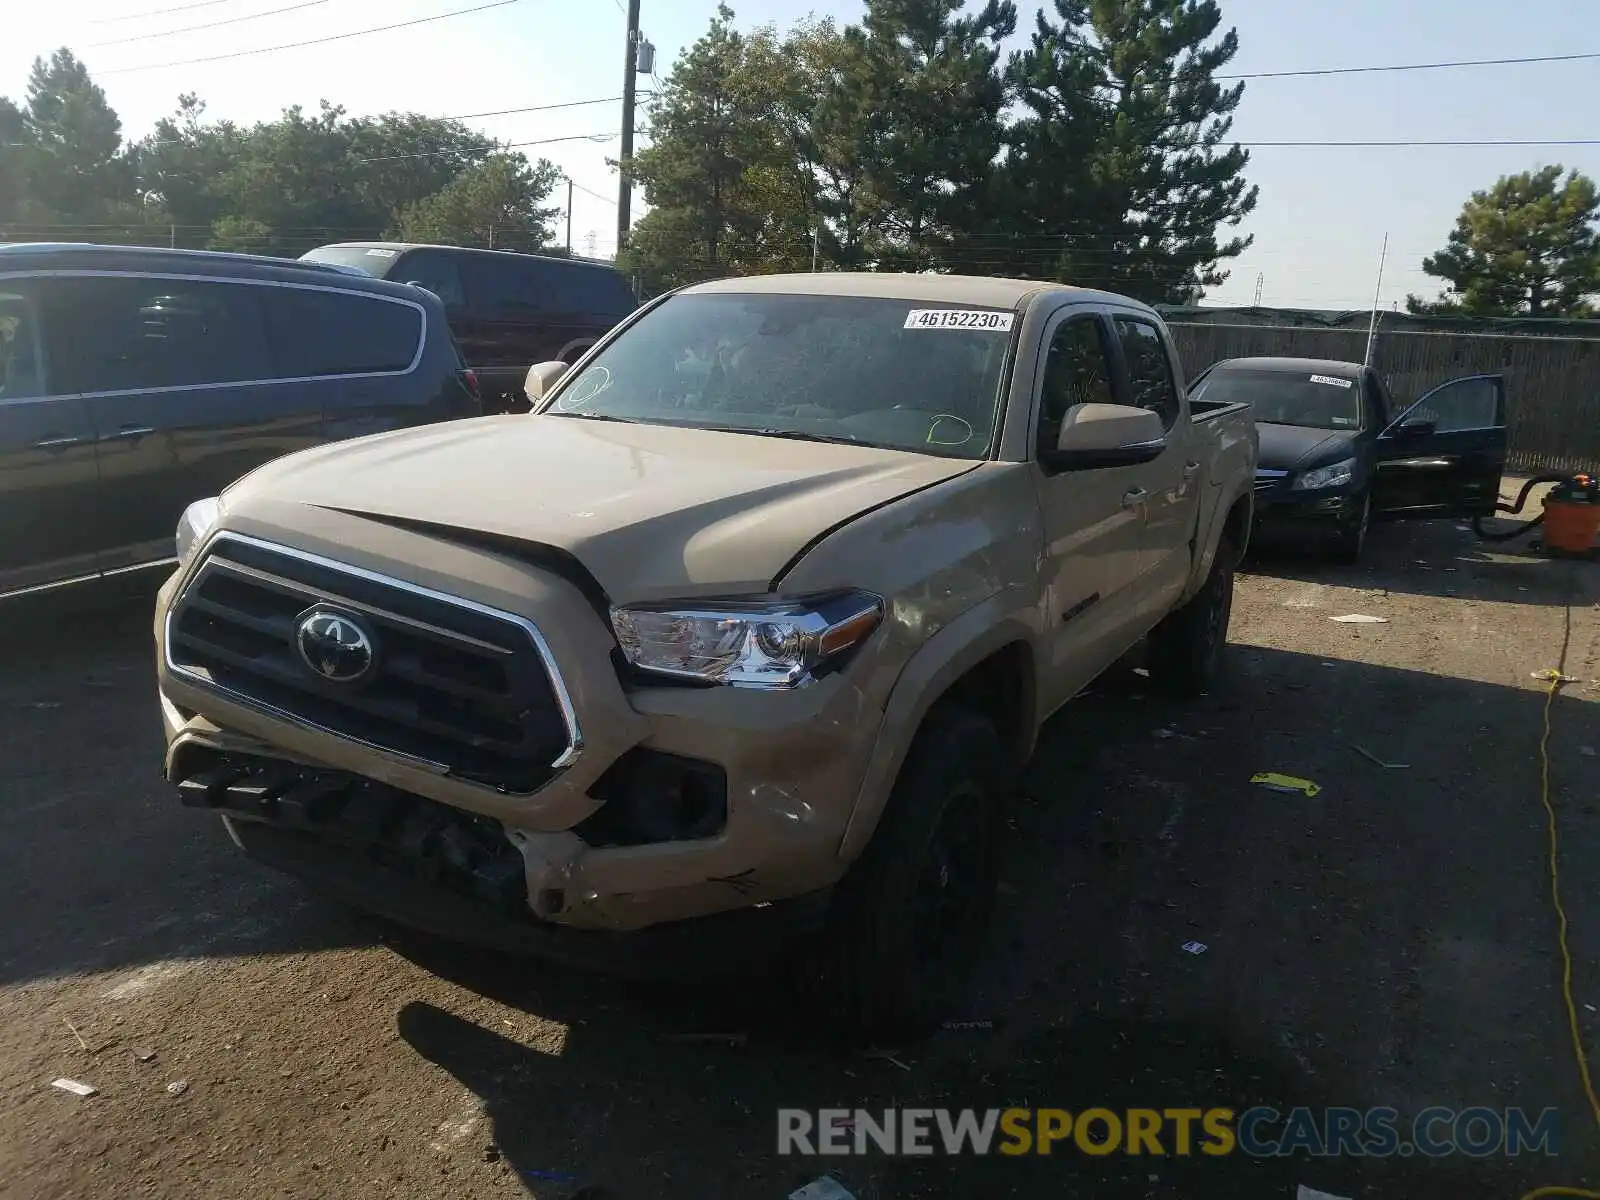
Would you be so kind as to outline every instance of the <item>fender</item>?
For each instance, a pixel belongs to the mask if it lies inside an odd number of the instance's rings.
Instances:
[[[1253,476],[1249,487],[1236,487],[1228,493],[1223,493],[1219,502],[1212,506],[1197,537],[1194,571],[1179,603],[1185,603],[1199,591],[1210,574],[1229,512],[1243,498],[1247,507],[1244,525],[1246,539],[1253,521]]]
[[[885,704],[883,724],[839,848],[839,857],[847,863],[858,857],[872,838],[905,757],[928,712],[957,680],[995,652],[1019,642],[1026,646],[1037,672],[1039,651],[1033,607],[1015,609],[1016,596],[1002,591],[975,606],[945,626],[917,652],[902,671]],[[1023,744],[1017,748],[1024,762],[1031,755],[1038,719],[1036,696],[1025,697],[1021,723]]]

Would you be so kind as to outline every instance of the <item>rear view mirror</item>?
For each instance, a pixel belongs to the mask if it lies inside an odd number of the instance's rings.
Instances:
[[[1139,407],[1098,403],[1072,405],[1064,416],[1057,439],[1056,460],[1060,465],[1083,467],[1121,465],[1148,461],[1158,455],[1164,447],[1164,426],[1159,413]]]
[[[539,404],[565,375],[569,368],[567,363],[559,361],[547,361],[532,366],[527,373],[524,390],[529,402],[535,405]]]

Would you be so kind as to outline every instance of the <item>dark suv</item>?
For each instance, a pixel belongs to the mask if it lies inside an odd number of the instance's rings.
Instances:
[[[626,277],[606,264],[502,251],[395,243],[343,243],[312,250],[302,260],[360,269],[374,277],[421,286],[442,299],[453,331],[469,366],[477,372],[492,407],[525,407],[522,389],[530,365],[558,360],[571,363],[638,306]]]
[[[229,254],[81,245],[0,246],[0,598],[171,563],[176,522],[191,501],[212,495],[266,460],[318,443],[481,413],[482,406],[435,296],[329,267]]]

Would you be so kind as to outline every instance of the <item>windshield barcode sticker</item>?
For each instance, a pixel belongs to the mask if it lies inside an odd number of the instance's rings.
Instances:
[[[1344,379],[1322,375],[1313,374],[1309,378],[1310,382],[1333,386],[1348,389],[1354,385],[1352,380]]]
[[[1013,327],[1014,313],[1009,311],[979,310],[912,310],[907,314],[903,329],[946,329],[1009,332]]]

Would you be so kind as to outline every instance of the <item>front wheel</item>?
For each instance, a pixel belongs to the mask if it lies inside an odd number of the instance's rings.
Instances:
[[[1006,769],[1005,747],[991,723],[971,713],[952,710],[932,714],[913,744],[871,844],[838,887],[825,934],[827,1006],[849,1031],[863,1035],[917,1035],[932,1032],[957,1000],[983,941],[997,892]]]
[[[1360,498],[1360,506],[1358,515],[1350,525],[1340,530],[1333,552],[1336,561],[1352,564],[1358,562],[1363,555],[1370,525],[1371,511],[1371,492],[1364,492]]]
[[[1211,571],[1198,593],[1158,625],[1150,637],[1148,669],[1153,680],[1175,694],[1192,697],[1204,693],[1218,681],[1224,672],[1238,551],[1225,536],[1217,548]]]

